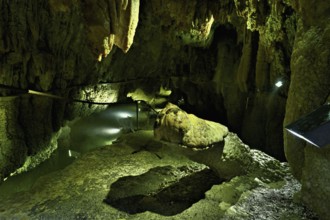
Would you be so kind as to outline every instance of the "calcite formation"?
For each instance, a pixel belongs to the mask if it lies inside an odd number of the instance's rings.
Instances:
[[[228,134],[228,128],[221,124],[199,118],[192,114],[188,114],[177,106],[173,104],[168,103],[164,109],[159,113],[155,125],[154,132],[154,136],[158,139],[180,144],[181,144],[190,148],[206,148],[211,146],[219,142],[223,141],[224,137]]]
[[[100,61],[110,53],[114,44],[120,48],[126,53],[132,45],[139,18],[139,10],[140,0],[122,0],[98,1],[88,0],[84,2],[83,7],[84,16],[88,31],[88,37],[92,44],[96,53],[98,54],[98,60]]]

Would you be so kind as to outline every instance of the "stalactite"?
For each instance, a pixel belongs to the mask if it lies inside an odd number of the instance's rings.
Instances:
[[[126,53],[132,45],[138,23],[140,0],[104,0],[96,2],[91,0],[84,2],[83,11],[88,32],[88,37],[99,61],[106,57],[111,51],[114,44],[120,48]]]
[[[239,88],[242,92],[246,92],[248,91],[248,87],[247,82],[251,69],[252,55],[252,32],[246,29],[245,31],[244,40],[245,38],[243,45],[242,54],[240,62],[237,73],[237,81]]]
[[[135,33],[136,28],[138,23],[139,10],[140,0],[122,0],[121,7],[122,5],[118,20],[119,25],[118,26],[118,31],[114,31],[117,32],[115,35],[114,43],[126,53],[132,45]],[[111,14],[110,17],[112,18]]]

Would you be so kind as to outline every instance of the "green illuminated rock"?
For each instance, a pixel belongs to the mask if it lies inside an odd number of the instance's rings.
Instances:
[[[158,115],[155,125],[154,134],[157,139],[163,140],[175,143],[181,144],[190,148],[206,148],[223,141],[224,137],[228,134],[228,128],[221,124],[199,118],[192,114],[188,114],[177,106],[173,104],[169,103]]]
[[[304,219],[311,219],[315,216],[300,204],[293,202],[293,194],[299,190],[299,183],[292,178],[285,163],[277,167],[271,166],[271,161],[277,161],[273,158],[261,156],[258,151],[250,151],[246,148],[240,153],[237,149],[230,152],[234,154],[245,155],[248,151],[255,162],[262,165],[270,173],[280,171],[285,174],[284,178],[272,178],[261,173],[258,177],[250,173],[234,177],[225,181],[217,177],[207,166],[193,161],[184,155],[183,148],[175,144],[168,144],[154,139],[152,131],[140,131],[124,135],[114,144],[96,149],[81,156],[73,163],[64,169],[49,174],[38,179],[30,190],[0,200],[0,219],[121,219],[147,219],[160,220],[205,219],[211,220],[226,219]],[[234,136],[229,134],[226,138],[231,144],[229,148],[243,144]],[[236,155],[228,155],[226,160],[233,160]],[[191,149],[184,149],[191,152]]]

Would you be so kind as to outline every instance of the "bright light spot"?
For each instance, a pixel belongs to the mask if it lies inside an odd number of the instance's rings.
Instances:
[[[110,134],[110,135],[119,133],[121,130],[122,129],[116,128],[106,128],[108,129],[104,129],[103,128],[102,133],[106,134]]]
[[[5,181],[9,178],[7,177],[2,180]]]
[[[283,82],[279,80],[279,82],[278,80],[275,84],[276,87],[281,88],[279,87],[283,86]]]
[[[117,115],[122,118],[127,118],[132,117],[132,115],[126,112],[118,112]]]
[[[287,129],[289,132],[298,137],[313,145],[317,147],[320,147],[318,145],[313,142],[302,135],[294,131]]]
[[[68,153],[69,157],[73,157],[72,156],[71,150],[68,150]]]
[[[108,141],[103,144],[105,145],[112,145],[113,143],[113,141]]]

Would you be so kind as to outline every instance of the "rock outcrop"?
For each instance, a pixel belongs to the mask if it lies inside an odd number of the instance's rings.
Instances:
[[[139,9],[139,0],[119,1],[87,1],[83,4],[74,0],[66,1],[26,1],[22,2],[0,1],[0,7],[3,15],[0,19],[0,102],[3,107],[0,115],[0,119],[3,123],[0,145],[0,173],[1,181],[23,165],[30,168],[47,159],[57,146],[58,131],[64,124],[66,120],[93,113],[93,111],[105,108],[107,106],[89,105],[87,102],[117,102],[120,84],[96,85],[108,66],[96,61],[99,56],[103,58],[110,53],[109,40],[105,42],[105,38],[111,38],[114,44],[127,52],[133,42],[138,21]],[[27,95],[28,89],[58,95],[64,99],[54,99],[47,97],[40,97]],[[67,101],[73,99],[85,100],[86,104]],[[109,12],[108,3],[112,3],[113,11]],[[109,18],[111,14],[111,24],[117,26],[110,29]]]
[[[330,18],[329,12],[330,2],[316,1],[312,2],[308,1],[295,1],[295,8],[299,15],[299,19],[295,41],[295,46],[291,58],[291,83],[286,108],[286,113],[284,125],[289,124],[297,120],[301,117],[313,111],[326,102],[329,96],[330,80],[329,68],[330,52],[330,26],[328,22]],[[317,212],[322,219],[330,219],[330,215],[328,210],[330,202],[330,187],[326,184],[330,179],[330,162],[330,150],[329,146],[321,149],[293,136],[289,133],[285,131],[284,136],[286,157],[291,167],[293,174],[302,184],[301,199],[310,207]]]
[[[168,145],[154,139],[152,131],[138,131],[121,137],[115,144],[97,149],[84,155],[63,170],[57,171],[38,179],[30,190],[9,196],[0,200],[0,218],[9,219],[17,218],[50,219],[87,219],[171,219],[175,220],[188,219],[206,219],[210,220],[227,219],[267,219],[271,218],[280,219],[312,219],[316,216],[301,204],[293,202],[293,194],[298,191],[300,186],[287,171],[287,166],[283,164],[276,168],[270,166],[266,169],[271,172],[283,173],[285,178],[271,178],[261,175],[257,177],[246,175],[237,176],[224,182],[212,173],[208,167],[190,160],[182,154],[181,150],[185,149],[176,144]],[[259,162],[267,166],[268,162],[260,158]],[[271,160],[277,161],[273,158],[266,158]],[[105,198],[107,203],[102,202]]]
[[[180,144],[190,148],[200,149],[211,147],[215,144],[222,142],[224,138],[228,133],[228,128],[221,124],[199,118],[192,114],[189,114],[182,110],[177,106],[171,103],[168,103],[165,108],[160,111],[156,120],[154,130],[154,136],[158,139]]]
[[[156,139],[166,141],[166,143],[172,147],[182,148],[180,152],[193,160],[206,165],[210,167],[220,178],[229,179],[236,176],[249,174],[256,177],[260,176],[272,178],[280,178],[285,174],[281,173],[276,173],[276,170],[281,170],[281,164],[266,154],[256,150],[252,150],[240,140],[236,134],[229,132],[227,127],[218,123],[201,119],[191,114],[188,114],[175,105],[168,103],[166,107],[160,111],[156,120],[154,130],[154,135]],[[274,173],[268,173],[269,169]]]

